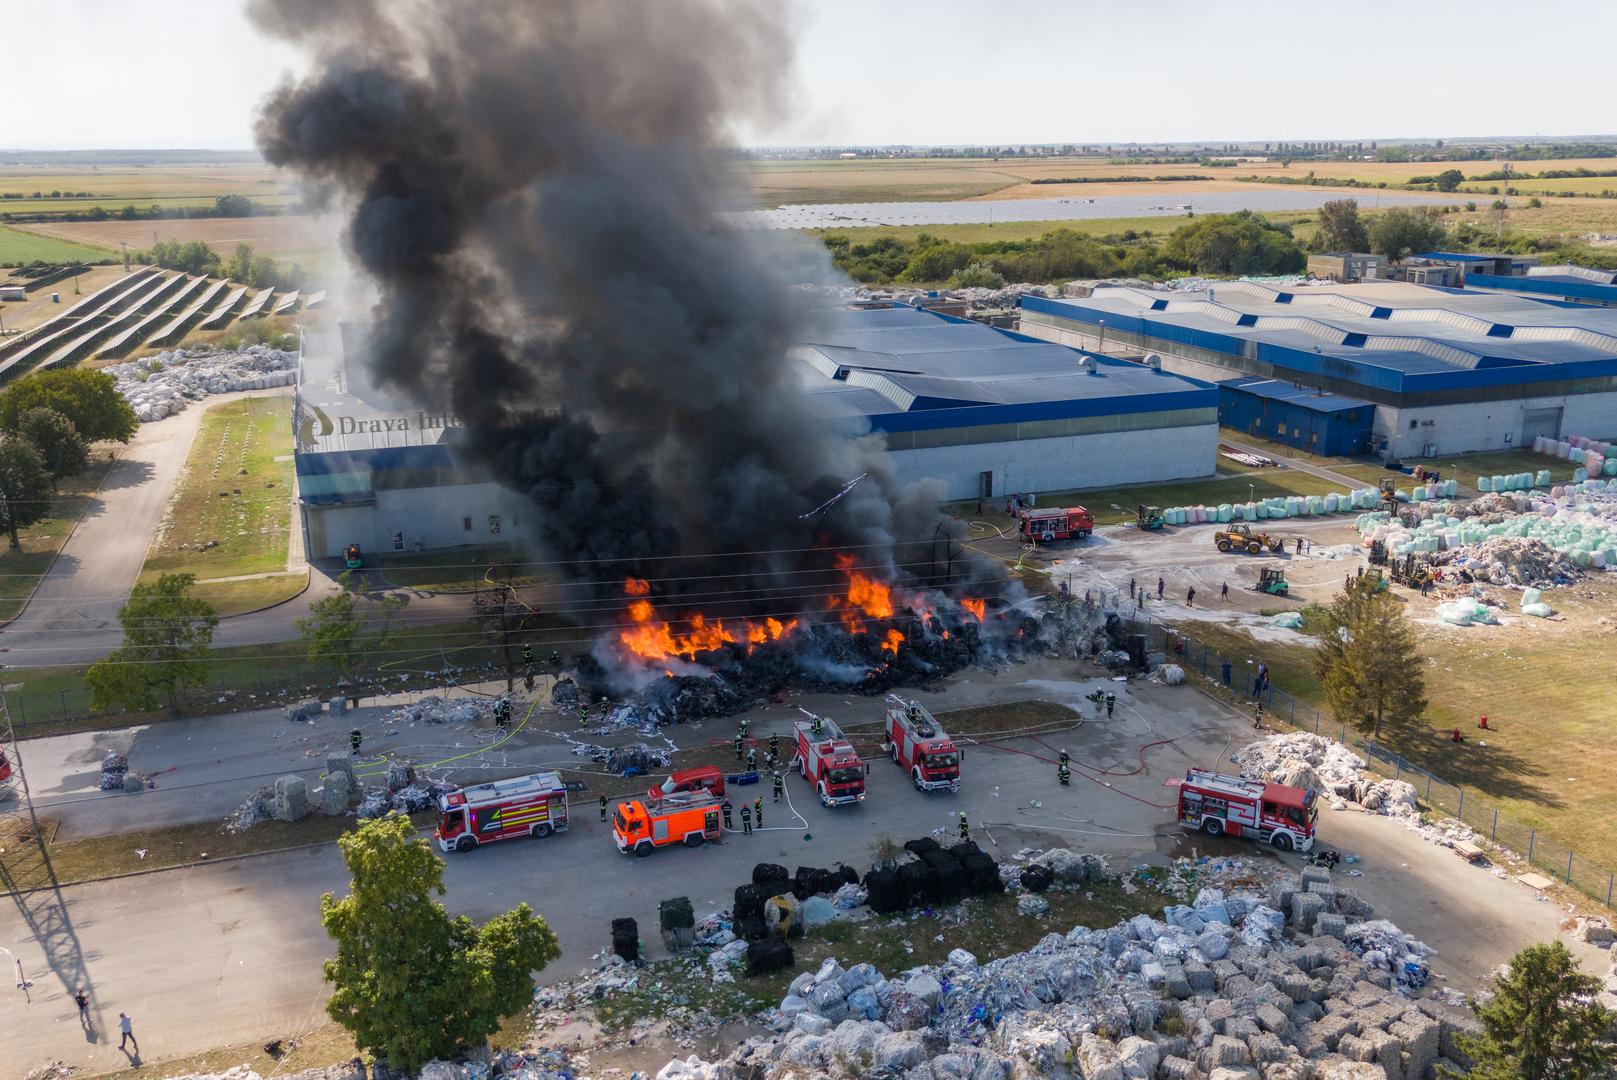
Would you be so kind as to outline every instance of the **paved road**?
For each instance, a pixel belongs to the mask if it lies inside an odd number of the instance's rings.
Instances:
[[[1371,485],[1362,480],[1334,471],[1329,468],[1297,457],[1278,454],[1272,447],[1262,447],[1252,444],[1221,437],[1220,441],[1224,444],[1241,451],[1271,458],[1282,463],[1287,467],[1336,483],[1342,484],[1345,490],[1353,491]],[[1261,471],[1253,475],[1262,475]]]
[[[568,833],[541,841],[519,841],[445,859],[449,908],[483,919],[525,899],[555,926],[565,952],[544,976],[566,978],[606,943],[607,922],[618,914],[636,917],[655,956],[657,902],[687,893],[700,911],[720,909],[757,860],[795,865],[868,864],[870,840],[879,833],[902,839],[953,826],[954,811],[967,809],[976,838],[1003,858],[1026,845],[1068,844],[1110,854],[1117,866],[1206,851],[1207,840],[1172,828],[1165,781],[1192,765],[1214,766],[1250,731],[1246,721],[1190,689],[1136,684],[1125,690],[1117,719],[1062,736],[1076,763],[1117,771],[1092,780],[1080,769],[1070,789],[1056,787],[1052,764],[983,746],[968,751],[966,785],[959,795],[916,793],[895,767],[876,761],[866,805],[832,810],[806,804],[804,782],[794,777],[788,789],[806,826],[766,801],[770,830],[695,850],[669,850],[643,860],[619,856],[585,796]],[[319,895],[344,887],[345,875],[335,850],[327,847],[83,886],[31,899],[32,923],[7,900],[0,912],[0,945],[18,950],[37,983],[31,1004],[15,993],[0,997],[0,1023],[10,1033],[0,1076],[13,1077],[50,1058],[103,1067],[122,1060],[110,1046],[87,1040],[72,1017],[71,986],[90,984],[102,1031],[121,1008],[137,1018],[147,1057],[156,1060],[226,1043],[295,1033],[318,1023],[322,989],[318,962],[329,949],[317,921]],[[1533,903],[1520,886],[1467,867],[1386,819],[1332,813],[1322,823],[1326,842],[1365,853],[1364,876],[1349,883],[1443,950],[1434,969],[1466,987],[1525,941],[1555,936],[1559,912],[1553,904]],[[996,675],[972,671],[923,701],[956,706],[1039,697],[1066,702],[1079,700],[1090,684],[1071,679],[1070,665],[1039,661]],[[875,719],[879,702],[821,695],[754,712],[753,732],[782,730],[800,702],[853,723]],[[1150,751],[1145,771],[1130,776],[1141,744],[1166,737],[1180,740]],[[1277,858],[1266,850],[1214,840],[1224,854]],[[1033,740],[1018,740],[1014,749],[1049,754]],[[40,926],[54,926],[47,949],[34,936]],[[707,726],[721,734],[734,729],[724,720]]]

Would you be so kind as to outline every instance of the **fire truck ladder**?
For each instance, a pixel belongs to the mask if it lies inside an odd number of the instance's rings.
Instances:
[[[47,965],[58,976],[67,992],[89,985],[82,948],[68,914],[66,900],[58,885],[45,840],[28,788],[13,721],[5,697],[0,694],[0,744],[13,770],[9,779],[0,784],[0,889],[16,904],[23,921],[44,954]],[[15,957],[17,980],[25,992],[30,984],[24,978],[22,960]]]

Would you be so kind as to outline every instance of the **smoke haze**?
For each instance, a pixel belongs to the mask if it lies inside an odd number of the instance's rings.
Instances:
[[[788,29],[778,4],[724,0],[558,0],[520,5],[403,0],[251,0],[256,25],[307,50],[314,63],[306,80],[281,87],[265,102],[256,133],[265,157],[302,175],[317,199],[346,213],[346,246],[375,289],[370,362],[377,382],[463,418],[471,450],[539,506],[537,535],[550,558],[580,560],[574,574],[619,583],[625,574],[672,580],[722,574],[736,589],[786,590],[800,571],[829,565],[819,546],[857,544],[862,565],[891,565],[894,539],[930,538],[938,517],[926,493],[900,491],[873,440],[852,440],[806,410],[786,350],[808,334],[809,303],[792,284],[831,275],[817,246],[776,236],[729,232],[715,222],[729,184],[722,156],[733,123],[786,108],[792,60]],[[800,519],[862,471],[872,476],[818,520]],[[635,558],[592,568],[586,560]]]

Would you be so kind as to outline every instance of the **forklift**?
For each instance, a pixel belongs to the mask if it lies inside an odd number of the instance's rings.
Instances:
[[[1216,547],[1221,552],[1244,551],[1250,554],[1259,554],[1265,551],[1275,554],[1282,553],[1284,546],[1284,539],[1261,532],[1254,532],[1246,522],[1235,522],[1226,529],[1217,530],[1214,534]]]
[[[1380,567],[1388,564],[1388,553],[1385,541],[1378,539],[1372,541],[1369,552],[1368,561],[1370,565]]]
[[[344,554],[344,562],[347,569],[352,570],[363,569],[364,563],[361,547],[356,543],[351,543],[346,548]]]
[[[1393,558],[1390,573],[1392,581],[1417,591],[1431,579],[1430,571],[1423,561],[1418,561],[1416,554],[1412,553],[1399,558]]]
[[[1379,482],[1380,500],[1380,509],[1396,515],[1398,505],[1397,494],[1397,482],[1394,477],[1381,478]]]
[[[1381,567],[1375,567],[1366,571],[1363,577],[1373,583],[1373,591],[1377,593],[1386,591],[1391,587]]]
[[[1154,531],[1162,529],[1165,523],[1160,508],[1141,504],[1137,506],[1136,524],[1139,529],[1149,531]]]
[[[1286,579],[1284,570],[1280,568],[1262,568],[1260,572],[1260,577],[1258,581],[1253,587],[1256,591],[1270,595],[1285,596],[1289,594],[1289,585]]]

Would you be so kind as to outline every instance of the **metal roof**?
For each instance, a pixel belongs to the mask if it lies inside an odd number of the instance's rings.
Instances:
[[[1321,393],[1317,390],[1280,380],[1249,377],[1220,381],[1219,386],[1264,398],[1293,404],[1318,412],[1335,412],[1374,408],[1374,404],[1361,399],[1330,393]]]
[[[799,385],[828,412],[842,416],[863,416],[883,430],[905,430],[1216,406],[1216,391],[1207,383],[924,310],[900,308],[837,311],[822,321],[822,328],[791,353],[799,363]]]

